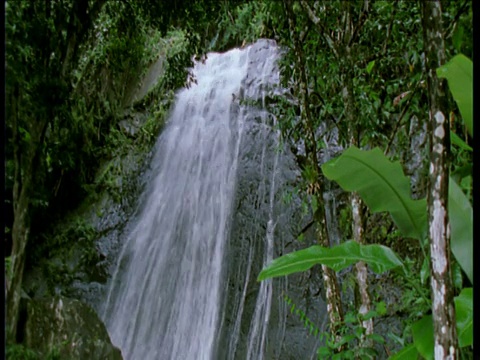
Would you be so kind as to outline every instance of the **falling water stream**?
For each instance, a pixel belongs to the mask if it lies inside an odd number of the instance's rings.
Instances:
[[[156,143],[145,188],[138,202],[138,210],[118,238],[123,242],[105,296],[98,307],[114,345],[120,348],[125,360],[227,360],[314,359],[323,339],[311,335],[313,325],[317,334],[323,332],[328,321],[322,279],[318,269],[262,282],[257,281],[258,273],[276,257],[311,245],[317,242],[314,226],[310,229],[312,214],[305,210],[307,205],[293,190],[301,174],[290,146],[303,150],[300,144],[284,144],[276,128],[277,120],[273,114],[277,95],[289,97],[280,86],[278,64],[280,52],[273,40],[259,40],[255,44],[223,53],[209,53],[205,61],[196,63],[192,70],[195,80],[189,87],[179,92],[165,128]],[[328,232],[333,246],[343,239],[337,222],[341,191],[334,183],[325,182],[323,198]],[[338,144],[338,134],[335,129],[326,131],[328,125],[325,121],[318,130],[325,144],[318,154],[322,163],[337,155],[343,149]],[[301,234],[306,236],[303,243],[294,240]],[[288,204],[283,200],[290,193]]]
[[[121,251],[104,304],[103,317],[114,344],[120,348],[125,359],[216,359],[220,328],[225,325],[227,273],[225,269],[226,255],[234,210],[239,154],[244,129],[252,114],[239,100],[245,98],[259,101],[263,105],[269,83],[278,81],[278,70],[274,70],[278,49],[270,45],[264,46],[260,61],[254,61],[252,46],[232,50],[222,54],[209,53],[206,61],[197,63],[193,70],[196,81],[192,86],[179,92],[167,125],[157,142],[151,167],[152,175],[144,194],[142,203]],[[279,152],[272,152],[265,144],[268,135],[278,142],[278,137],[273,129],[274,121],[265,110],[259,110],[256,121],[265,142],[255,156],[260,157],[261,184],[257,189],[257,199],[267,203],[263,235],[263,266],[274,258],[274,241],[277,218],[274,209],[276,190],[275,181]],[[261,283],[249,328],[246,355],[248,359],[263,359],[272,300],[272,282]],[[237,303],[233,331],[227,347],[234,352],[238,341],[248,283],[255,279],[258,273],[250,274],[255,249],[250,246],[247,273]]]

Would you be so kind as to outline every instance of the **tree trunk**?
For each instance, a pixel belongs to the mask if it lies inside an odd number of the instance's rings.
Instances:
[[[7,340],[10,342],[16,342],[17,327],[21,294],[23,274],[25,262],[25,251],[30,231],[28,217],[28,208],[29,198],[27,188],[28,187],[22,186],[18,202],[14,209],[14,219],[12,231],[12,236],[11,271],[13,275],[7,285],[7,307],[6,318]]]
[[[349,40],[340,45],[341,49],[337,49],[337,53],[342,54],[343,59],[339,59],[343,68],[343,98],[345,106],[345,117],[348,124],[349,137],[348,142],[352,145],[360,147],[359,141],[360,133],[358,122],[355,115],[359,112],[356,106],[353,88],[353,81],[354,75],[352,69],[356,68],[351,53],[351,43],[358,34],[365,19],[368,9],[368,1],[366,0],[363,11],[358,21],[358,25],[354,28],[345,26],[343,38]],[[352,228],[353,240],[362,245],[365,244],[364,232],[365,216],[362,200],[356,192],[352,192],[350,196],[350,200],[352,211]],[[371,309],[371,300],[368,288],[368,268],[365,262],[360,261],[355,266],[355,271],[356,279],[360,296],[360,305],[358,309],[359,314],[364,315],[368,313]],[[365,332],[362,338],[362,345],[368,347],[373,345],[371,341],[366,341],[365,335],[373,334],[373,318],[361,322]],[[345,16],[350,15],[353,19],[353,14],[349,14],[352,8],[348,5],[345,11]],[[347,25],[350,22],[344,21]]]
[[[355,265],[357,282],[359,289],[360,297],[361,303],[360,301],[359,313],[363,315],[367,314],[371,308],[371,299],[368,290],[368,275],[367,266],[362,260]],[[363,203],[358,194],[354,192],[351,196],[352,215],[353,221],[352,225],[353,239],[360,244],[365,244],[364,233],[364,218]],[[373,319],[370,319],[362,321],[362,325],[365,329],[365,335],[373,334]],[[366,346],[370,346],[370,343],[365,343]]]
[[[316,181],[310,185],[312,195],[317,197],[318,209],[315,215],[315,220],[319,226],[318,233],[318,242],[321,246],[330,247],[329,235],[327,230],[324,205],[322,194],[323,194],[320,176],[320,170],[316,146],[315,131],[309,106],[308,98],[307,77],[305,71],[305,61],[298,36],[295,27],[294,18],[287,0],[284,0],[284,6],[288,19],[293,46],[296,59],[296,70],[299,71],[299,96],[302,120],[304,121],[305,137],[305,145],[306,155],[310,160],[312,167],[316,174]],[[338,282],[336,272],[326,266],[322,265],[323,278],[326,291],[327,307],[330,323],[330,330],[336,341],[340,341],[339,328],[343,320],[343,311]],[[343,346],[337,350],[343,350]]]
[[[18,134],[17,111],[17,106],[22,98],[20,96],[12,102],[14,106],[12,110],[14,138],[15,177],[13,191],[13,205],[14,217],[12,231],[11,276],[10,281],[7,285],[6,315],[7,337],[8,341],[15,341],[17,330],[17,326],[24,268],[25,262],[25,252],[28,241],[30,230],[30,221],[29,217],[30,205],[30,199],[32,192],[35,176],[43,142],[48,121],[47,116],[43,119],[37,119],[31,123],[30,132],[30,138],[28,146],[24,146],[20,149]]]
[[[352,81],[353,75],[349,69],[353,69],[353,62],[350,56],[348,48],[345,52],[346,62],[343,96],[345,104],[345,110],[346,120],[349,124],[349,141],[350,145],[360,146],[357,140],[359,134],[355,127],[355,114],[356,112],[353,91],[353,85]],[[350,199],[352,210],[352,229],[353,239],[360,244],[365,244],[364,233],[364,218],[363,203],[357,192],[351,192]],[[367,265],[363,262],[358,262],[355,266],[355,273],[360,296],[360,305],[358,310],[361,315],[367,314],[371,309],[371,301],[368,289],[368,270]],[[373,319],[362,321],[362,325],[365,329],[365,335],[373,334]],[[365,342],[365,346],[370,346],[371,344]]]
[[[450,256],[450,231],[448,213],[448,197],[450,136],[448,122],[446,121],[447,107],[444,82],[436,76],[436,69],[445,63],[445,54],[440,1],[424,1],[422,5],[422,14],[427,77],[428,81],[429,111],[430,163],[428,199],[429,225],[429,237],[431,256],[431,293],[433,305],[432,312],[434,327],[434,347],[435,359],[456,359],[458,355],[458,341],[456,331],[455,309],[453,300],[454,296],[452,282]]]
[[[19,88],[15,88],[10,97],[11,109],[8,115],[12,120],[13,149],[15,172],[13,190],[13,207],[12,246],[9,280],[6,287],[6,333],[8,342],[15,342],[17,334],[17,327],[22,289],[22,284],[25,261],[25,254],[30,232],[30,200],[43,144],[45,133],[50,116],[39,116],[35,119],[30,119],[28,130],[30,137],[27,143],[21,144],[19,132],[19,117],[23,115],[19,111],[22,105],[23,94]]]
[[[24,116],[18,110],[22,108],[22,94],[21,89],[15,88],[11,98],[11,111],[7,114],[12,120],[12,130],[14,149],[15,176],[13,190],[13,202],[14,218],[12,232],[11,275],[6,287],[6,319],[7,341],[15,342],[17,334],[17,326],[22,288],[22,284],[25,261],[25,253],[30,231],[30,199],[37,176],[39,160],[42,155],[42,148],[48,123],[55,116],[55,107],[49,103],[47,113],[31,118],[23,118],[23,124],[19,124],[20,116]],[[52,48],[45,48],[43,52],[44,75],[50,74],[58,80],[64,80],[68,82],[69,74],[78,57],[78,48],[85,38],[94,21],[99,14],[106,0],[97,0],[89,7],[89,0],[83,0],[75,2],[69,18],[65,48],[59,52],[63,55],[62,66],[58,68],[49,61]],[[31,138],[20,146],[18,127],[25,126]],[[46,1],[44,5],[45,19],[55,19],[52,10],[50,1]],[[37,16],[34,11],[25,18]]]

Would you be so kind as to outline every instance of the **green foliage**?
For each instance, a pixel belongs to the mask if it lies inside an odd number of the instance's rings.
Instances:
[[[473,288],[464,288],[460,294],[454,299],[455,303],[456,317],[457,327],[459,346],[462,347],[473,345]]]
[[[457,332],[459,344],[461,348],[473,345],[473,288],[464,288],[458,297],[454,298],[457,321]],[[426,315],[412,325],[413,341],[415,349],[426,359],[434,359],[434,343],[433,320],[431,315]],[[411,359],[407,357],[413,353],[412,345],[409,345],[390,359]]]
[[[83,220],[76,219],[64,226],[62,230],[52,234],[45,233],[43,241],[28,254],[28,260],[32,263],[39,264],[47,281],[48,290],[51,295],[55,295],[58,289],[69,286],[75,278],[79,269],[92,269],[99,260],[99,255],[94,240],[98,238],[98,233],[92,226]]]
[[[48,354],[45,356],[22,344],[9,344],[6,348],[6,359],[11,360],[61,360],[60,354],[58,348],[54,348],[50,350]]]
[[[258,280],[261,281],[273,277],[277,277],[291,274],[296,272],[308,270],[314,265],[319,264],[327,265],[337,272],[359,261],[365,261],[373,271],[379,274],[392,269],[403,266],[402,262],[398,258],[392,250],[382,245],[361,245],[354,241],[348,241],[331,248],[326,248],[316,245],[310,247],[306,249],[287,254],[275,259],[265,268],[259,273]]]
[[[321,333],[320,330],[310,318],[306,315],[304,311],[295,304],[291,298],[286,295],[284,295],[284,299],[287,304],[289,307],[290,313],[297,315],[302,322],[304,326],[308,331],[310,335],[314,335],[315,337],[319,336],[319,339],[322,340],[324,339],[324,333]]]
[[[317,351],[318,359],[371,359],[378,355],[372,346],[365,346],[366,342],[383,344],[385,343],[384,338],[377,334],[372,334],[365,336],[364,329],[362,325],[362,321],[383,316],[386,312],[385,303],[381,302],[376,304],[375,309],[364,315],[358,314],[354,312],[350,312],[345,315],[345,321],[339,325],[340,329],[339,334],[340,339],[335,339],[330,332],[321,331],[316,325],[292,299],[284,294],[284,299],[289,307],[290,313],[297,315],[310,335],[317,337],[325,345],[319,347]],[[339,352],[339,348],[346,344],[347,344],[349,349]]]
[[[338,182],[346,190],[358,192],[367,205],[373,207],[373,211],[385,210],[391,212],[400,210],[408,214],[401,217],[392,217],[400,229],[407,235],[412,235],[410,225],[422,230],[427,224],[413,222],[413,212],[409,205],[414,201],[409,198],[409,181],[404,176],[399,164],[390,163],[378,149],[363,152],[353,147],[344,152],[340,157],[323,165],[322,169],[327,177]],[[402,266],[405,279],[413,285],[418,294],[421,290],[419,285],[408,276],[407,269],[390,249],[379,245],[362,246],[355,242],[349,241],[338,246],[327,249],[317,246],[285,255],[276,259],[260,273],[259,280],[306,270],[318,263],[324,264],[338,271],[360,260],[364,261],[377,273]],[[457,260],[469,277],[473,279],[473,268],[471,253],[473,239],[472,232],[472,212],[470,203],[456,183],[450,178],[449,200],[450,204],[449,211],[452,224],[452,250],[457,247],[454,253]],[[412,325],[414,344],[418,352],[427,359],[433,357],[433,328],[431,316],[425,316]],[[471,293],[461,293],[461,299],[456,301],[456,306],[460,307],[461,319],[457,324],[459,336],[463,336],[462,344],[470,345],[471,329]],[[420,271],[420,282],[426,285],[427,269]],[[401,356],[410,355],[413,350],[409,347]],[[374,246],[376,251],[369,252],[361,251],[368,248],[373,249]],[[428,299],[422,306],[429,305]],[[324,348],[321,355],[327,355]],[[423,262],[428,265],[428,257]],[[422,215],[417,210],[417,217]],[[403,219],[410,219],[410,224]]]
[[[352,146],[335,159],[321,166],[326,177],[339,183],[344,190],[358,192],[372,212],[389,211],[395,223],[405,236],[423,240],[426,234],[427,223],[426,214],[426,200],[412,200],[410,194],[410,183],[403,173],[401,165],[397,162],[390,162],[378,148],[368,151],[362,151]]]
[[[21,344],[9,344],[6,348],[6,359],[13,360],[39,360],[40,356],[33,350]]]
[[[224,2],[222,7],[220,19],[218,25],[219,30],[211,45],[212,49],[219,50],[224,50],[233,46],[239,46],[243,43],[251,43],[262,37],[268,37],[268,25],[271,21],[271,16],[268,9],[268,4],[263,1],[255,1],[253,2],[241,2],[236,5],[228,2]]]
[[[399,352],[390,357],[389,356],[389,360],[404,360],[417,359],[419,354],[417,349],[415,345],[413,344],[412,344],[404,348]]]
[[[451,143],[460,147],[461,149],[466,150],[472,152],[473,150],[470,146],[455,133],[452,131],[451,133],[450,131]]]
[[[407,258],[403,260],[404,266],[404,272],[393,274],[394,278],[402,287],[401,300],[395,304],[393,310],[397,313],[406,315],[405,323],[406,325],[405,336],[409,331],[408,327],[426,313],[431,308],[430,291],[427,283],[423,283],[419,272],[416,268],[416,263],[415,259]]]
[[[16,143],[23,149],[23,153],[37,157],[35,173],[21,172],[34,178],[37,203],[32,202],[38,210],[32,217],[42,228],[44,214],[48,211],[50,219],[77,204],[86,196],[102,158],[111,156],[117,149],[121,138],[114,144],[108,143],[119,135],[116,130],[124,112],[132,105],[137,86],[151,64],[160,57],[165,57],[163,81],[142,104],[135,104],[146,110],[154,100],[170,97],[169,92],[187,83],[187,70],[192,64],[192,56],[203,51],[199,34],[203,32],[205,23],[218,16],[219,2],[203,1],[191,6],[162,2],[152,5],[134,1],[89,1],[85,10],[70,0],[60,2],[31,2],[15,1],[9,2],[6,11],[7,80],[6,89],[8,100],[16,110],[7,112],[6,122],[8,147],[7,158],[11,162]],[[162,125],[165,106],[158,115],[157,109],[151,109],[155,119],[144,124],[136,144],[151,145]],[[13,165],[24,169],[29,156],[21,156],[22,163]],[[10,169],[9,176],[13,178],[14,168]],[[13,190],[13,183],[7,190]]]
[[[464,271],[472,284],[473,284],[473,235],[473,211],[471,203],[456,182],[451,177],[449,180],[449,196],[448,201],[451,238],[451,249],[457,261]]]
[[[410,119],[415,115],[420,124],[426,121],[428,101],[423,79],[423,48],[420,3],[379,1],[370,3],[365,22],[362,23],[362,2],[322,1],[308,4],[318,18],[318,25],[314,25],[301,3],[296,1],[290,9],[294,14],[291,30],[281,2],[271,1],[269,10],[274,20],[272,24],[276,38],[286,50],[280,64],[282,85],[290,90],[294,98],[299,98],[301,85],[308,87],[308,105],[314,130],[337,127],[340,145],[349,145],[353,136],[361,147],[385,148],[401,161],[409,160],[412,151],[425,151],[421,148],[411,149],[413,130],[409,129]],[[377,241],[387,242],[397,249],[402,246],[411,257],[404,260],[406,270],[400,274],[404,288],[401,312],[407,316],[407,332],[411,330],[411,324],[423,315],[431,305],[429,298],[429,258],[423,242],[426,237],[427,223],[427,208],[425,200],[412,200],[410,194],[410,180],[404,176],[400,163],[393,164],[376,149],[378,156],[369,163],[341,156],[323,167],[324,173],[329,179],[328,166],[339,163],[333,170],[342,175],[346,184],[339,184],[346,189],[360,192],[367,187],[361,195],[371,211],[389,211],[399,230],[393,230],[387,225],[376,223],[377,213],[367,221],[372,224],[364,235],[368,242]],[[462,51],[470,56],[472,47],[472,12],[470,2],[447,2],[441,6],[445,28],[445,41],[448,57]],[[450,189],[449,198],[458,197],[463,206],[472,194],[471,143],[451,113],[453,153],[452,176],[463,192],[459,197]],[[464,213],[451,207],[459,207],[457,199],[451,201],[449,212],[452,228],[452,250],[457,261],[470,279],[469,265],[464,255],[459,252],[460,248],[469,249],[473,237],[466,234],[471,230],[469,206],[464,206]],[[298,144],[307,138],[306,129],[300,121],[299,105],[296,101],[286,100],[277,102],[273,110],[280,120],[279,127],[284,138]],[[343,233],[350,232],[351,226],[348,215],[351,210],[347,205],[340,214]],[[346,103],[344,95],[347,89],[354,108],[353,118],[346,119]],[[412,345],[401,352],[409,359],[416,358],[419,351]],[[424,257],[418,247],[411,248],[409,236],[418,240]],[[301,173],[305,182],[313,180],[308,168]],[[457,266],[456,275],[456,287],[463,286]],[[461,217],[465,234],[453,235],[460,227]],[[307,262],[298,267],[309,267],[308,251],[304,253]],[[294,37],[302,39],[294,52]],[[300,74],[305,71],[307,83],[303,84]],[[320,149],[323,138],[322,133],[316,140]],[[468,121],[460,108],[464,125]],[[459,81],[460,89],[470,88]],[[377,207],[377,202],[386,204],[386,208]],[[303,60],[299,62],[298,51],[302,52]],[[354,27],[355,33],[348,33]]]
[[[437,76],[448,79],[449,88],[457,104],[469,134],[473,137],[473,62],[465,56],[460,54],[452,58],[448,63],[437,69]]]
[[[380,317],[385,315],[385,304],[381,302],[375,305],[375,309],[364,315],[358,314],[355,312],[347,312],[344,317],[345,321],[341,324],[338,336],[334,337],[331,333],[325,333],[326,341],[326,345],[320,347],[317,351],[318,359],[373,359],[377,358],[379,354],[374,347],[375,344],[385,344],[385,340],[383,336],[374,333],[365,336],[365,329],[362,323],[363,321]],[[347,345],[345,349],[340,351],[341,347]]]
[[[357,191],[372,212],[383,211],[389,211],[395,223],[404,235],[423,240],[426,233],[427,222],[426,215],[426,200],[411,200],[410,195],[410,187],[408,179],[403,174],[402,168],[398,162],[391,163],[378,148],[370,151],[362,151],[353,146],[345,151],[337,158],[330,161],[321,167],[328,179],[337,181],[346,191]],[[471,256],[473,248],[473,212],[469,201],[454,181],[450,179],[449,197],[452,239],[451,243],[453,254],[471,281],[473,281],[473,260]]]
[[[433,330],[433,321],[431,315],[427,315],[415,323],[412,327],[413,337],[413,341],[416,348],[419,353],[425,358],[429,360],[433,358],[434,339]]]

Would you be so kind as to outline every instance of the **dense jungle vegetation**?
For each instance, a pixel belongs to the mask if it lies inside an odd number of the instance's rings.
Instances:
[[[164,123],[174,91],[194,81],[187,70],[209,51],[224,51],[265,38],[275,39],[286,51],[280,62],[282,85],[289,88],[295,100],[277,99],[275,108],[284,142],[305,144],[305,156],[298,156],[303,175],[297,190],[314,213],[319,246],[278,260],[262,273],[261,279],[305,270],[316,264],[322,264],[329,308],[329,329],[326,345],[319,350],[319,358],[375,358],[374,343],[383,343],[383,335],[373,332],[373,322],[385,312],[381,300],[370,296],[368,267],[379,274],[389,270],[405,284],[401,304],[396,311],[406,316],[404,335],[396,339],[405,349],[392,358],[473,359],[472,175],[472,78],[473,38],[471,1],[355,1],[225,0],[169,1],[43,0],[5,2],[6,76],[5,218],[6,335],[8,347],[21,341],[17,328],[25,265],[38,262],[51,248],[65,246],[46,235],[51,227],[87,197],[113,185],[94,181],[102,162],[115,157],[123,146],[151,147]],[[327,181],[335,181],[349,194],[339,218],[346,242],[329,250],[329,236],[325,226],[322,191]],[[347,150],[329,163],[321,164],[319,155],[326,144],[318,130],[323,122],[338,130],[340,144]],[[140,82],[151,65],[161,57],[166,58],[163,80],[139,102],[135,96]],[[356,304],[342,304],[336,273],[351,264],[359,296]],[[126,137],[119,125],[127,113],[149,108],[149,117],[135,137]],[[158,97],[166,101],[160,105],[153,105]],[[331,260],[340,255],[342,263]]]

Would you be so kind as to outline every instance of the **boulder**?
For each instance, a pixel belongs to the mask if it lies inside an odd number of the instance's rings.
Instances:
[[[91,307],[77,300],[59,297],[29,301],[27,305],[27,317],[25,327],[25,344],[45,356],[53,350],[57,350],[61,359],[119,360],[123,359],[121,351],[112,344],[104,324]]]

